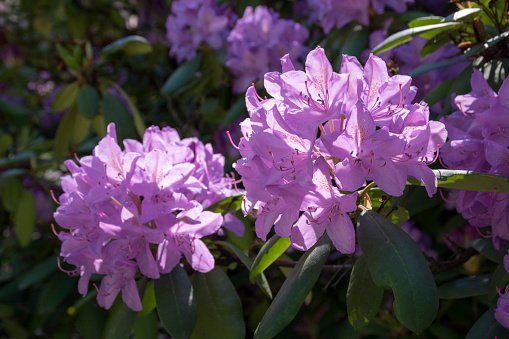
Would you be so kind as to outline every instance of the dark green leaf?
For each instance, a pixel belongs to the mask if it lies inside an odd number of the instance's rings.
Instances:
[[[4,318],[12,316],[15,312],[15,311],[14,307],[8,304],[4,303],[0,303],[0,318]]]
[[[171,94],[183,86],[187,84],[190,80],[194,78],[196,73],[200,67],[202,58],[198,55],[197,57],[182,64],[173,72],[161,89],[161,93],[164,95]]]
[[[438,182],[438,187],[453,189],[474,191],[483,192],[509,193],[509,178],[490,174],[463,170],[450,170],[438,169],[432,171],[436,174]],[[409,178],[407,183],[411,185],[424,185],[414,178]]]
[[[92,119],[98,114],[99,110],[99,95],[95,88],[89,85],[85,85],[79,92],[77,98],[77,107],[82,116],[88,119]]]
[[[0,154],[2,154],[8,150],[11,146],[13,142],[13,139],[11,135],[7,134],[4,134],[0,135]]]
[[[134,124],[139,136],[143,138],[146,128],[140,113],[137,107],[132,100],[128,94],[116,83],[112,81],[107,81],[107,83],[114,87],[122,96],[127,103],[133,115],[134,120]]]
[[[79,145],[85,140],[89,133],[91,125],[91,121],[84,117],[80,114],[76,114],[75,121],[73,129],[72,138],[72,145]]]
[[[75,104],[69,110],[64,116],[58,126],[55,137],[54,141],[53,152],[54,157],[57,162],[61,162],[67,153],[72,139],[72,134],[75,124],[77,113],[77,109]]]
[[[452,98],[453,93],[457,95],[464,94],[468,93],[471,89],[470,82],[471,76],[473,72],[473,66],[468,66],[453,80],[455,80],[449,88],[447,95],[447,100],[446,100],[442,111],[442,115],[446,114],[451,112],[453,108],[452,103],[451,96]]]
[[[64,62],[67,67],[75,71],[79,71],[79,63],[76,59],[76,58],[72,56],[70,52],[64,47],[59,44],[56,45],[56,46],[60,56]]]
[[[46,278],[57,269],[57,257],[51,257],[38,264],[33,268],[27,272],[23,274],[18,283],[18,289],[23,290],[31,286],[36,283],[45,279]]]
[[[290,238],[282,238],[276,235],[275,235],[270,239],[263,245],[254,261],[250,274],[249,279],[253,283],[257,275],[261,273],[275,261],[282,254],[287,250],[290,245]]]
[[[488,300],[492,306],[496,306],[498,298],[498,292],[497,288],[502,289],[509,284],[509,275],[506,271],[503,262],[498,265],[493,274],[491,278],[488,290],[487,297],[488,295]]]
[[[483,43],[478,44],[466,50],[462,55],[466,58],[476,55],[501,41],[507,37],[509,36],[509,31],[507,31],[503,33],[492,38],[488,40]]]
[[[100,338],[104,331],[106,323],[107,315],[108,315],[107,311],[101,308],[92,302],[88,302],[82,306],[77,314],[77,324],[80,334],[83,339],[95,339]]]
[[[509,329],[504,328],[495,318],[494,315],[495,313],[493,309],[489,309],[489,310],[485,312],[473,326],[467,334],[466,339],[492,339],[496,337],[500,339],[505,338],[509,338]]]
[[[440,285],[438,289],[440,299],[456,299],[465,298],[473,296],[477,296],[487,294],[488,290],[491,274],[481,274],[483,275],[472,276],[461,278],[451,282]]]
[[[229,338],[233,339],[245,337],[245,326],[243,317],[241,301],[235,289],[227,275],[217,266],[213,270],[207,273],[197,273],[193,281],[193,284],[197,306],[197,317],[195,327],[193,332],[191,338],[196,339],[218,339]]]
[[[451,21],[457,22],[459,21],[468,22],[482,15],[482,10],[479,8],[465,8],[449,15],[441,21],[444,22],[453,22]]]
[[[332,248],[332,243],[325,234],[314,246],[303,254],[278,292],[255,332],[254,338],[271,338],[277,334],[291,322],[298,312],[302,304],[317,280]]]
[[[446,67],[450,66],[457,63],[463,62],[465,61],[461,59],[458,59],[454,60],[447,60],[429,64],[425,64],[417,67],[410,72],[408,76],[414,77],[431,71],[439,68]]]
[[[449,89],[452,85],[454,83],[455,79],[451,79],[441,83],[426,94],[426,95],[422,100],[427,103],[429,107],[430,107],[437,103],[446,97]]]
[[[22,194],[22,195],[17,206],[14,219],[16,238],[19,244],[23,247],[27,246],[31,242],[36,220],[35,211],[35,202],[33,196],[30,192],[26,192]]]
[[[60,112],[68,108],[76,101],[79,91],[79,86],[77,82],[73,82],[60,89],[56,95],[52,103],[52,108],[55,114],[56,113]]]
[[[412,28],[431,25],[440,23],[443,19],[443,17],[439,16],[428,16],[424,17],[421,17],[413,20],[408,23],[408,28]]]
[[[5,100],[0,100],[0,110],[1,112],[15,117],[24,116],[29,114],[29,110],[28,110],[24,107],[23,106],[16,103]]]
[[[502,263],[505,254],[507,254],[507,251],[499,251],[494,247],[492,239],[483,238],[479,238],[472,241],[472,247],[484,256],[492,261],[496,263]]]
[[[438,50],[444,46],[452,42],[451,37],[455,35],[459,34],[459,30],[452,30],[445,32],[441,33],[430,39],[426,42],[421,51],[421,58],[425,58],[428,55]]]
[[[359,244],[368,264],[371,275],[376,285],[385,289],[391,289],[394,294],[394,310],[397,318],[404,325],[415,333],[420,333],[431,325],[438,312],[438,293],[433,276],[419,247],[405,232],[372,210],[368,210],[361,213],[358,219],[357,232]]]
[[[40,293],[37,306],[37,310],[41,313],[45,313],[53,311],[59,306],[76,287],[77,279],[73,279],[61,272],[57,272],[59,273],[53,275],[45,285]]]
[[[247,115],[247,110],[244,98],[240,98],[232,105],[221,124],[223,126],[229,126],[235,122],[239,118]]]
[[[340,54],[346,54],[352,56],[360,57],[361,53],[368,47],[369,41],[369,30],[365,27],[359,25],[354,27],[345,39],[341,47]]]
[[[4,208],[9,212],[13,213],[16,209],[23,194],[23,186],[21,182],[17,178],[13,177],[9,177],[3,181],[1,186],[2,188],[1,192],[0,192]]]
[[[100,52],[105,56],[109,56],[115,54],[120,54],[128,56],[140,55],[149,53],[152,51],[152,47],[147,39],[143,37],[134,35],[119,39],[108,45],[103,48]]]
[[[134,330],[134,337],[137,339],[157,339],[159,333],[158,328],[158,320],[155,312],[151,312],[146,315],[142,315],[140,311],[138,314],[134,323],[133,332]]]
[[[194,329],[196,318],[196,302],[193,293],[193,288],[187,274],[181,266],[177,265],[170,273],[161,275],[160,278],[154,281],[154,288],[157,307],[157,312],[163,325],[171,336],[175,338],[189,338]]]
[[[118,142],[121,144],[123,140],[128,138],[135,139],[137,134],[135,128],[132,117],[124,105],[121,100],[112,94],[108,93],[103,93],[102,102],[102,106],[105,124],[107,125],[110,123],[115,123]]]
[[[223,215],[237,211],[241,209],[242,201],[243,201],[243,197],[244,196],[239,193],[219,201],[208,207],[207,210],[210,211],[217,213],[221,213]]]
[[[383,295],[383,289],[376,286],[371,277],[364,254],[357,258],[357,260],[352,270],[349,282],[346,299],[349,322],[356,330],[366,325],[377,313],[380,307]]]
[[[418,27],[406,29],[390,36],[385,40],[374,48],[373,51],[374,54],[378,54],[403,44],[409,41],[414,37],[425,33],[438,34],[444,31],[452,29],[458,26],[460,23],[452,22],[447,23],[441,23],[437,24]]]

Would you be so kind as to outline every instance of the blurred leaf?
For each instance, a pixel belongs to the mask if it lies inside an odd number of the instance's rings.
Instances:
[[[453,21],[457,22],[458,21],[469,22],[474,19],[482,15],[482,10],[479,8],[465,8],[449,15],[442,20],[442,22],[449,22]]]
[[[242,262],[250,271],[253,264],[253,260],[246,255],[241,249],[234,245],[224,241],[216,241],[216,243],[226,248],[229,248]],[[255,279],[255,281],[260,287],[265,294],[272,300],[273,296],[268,282],[264,274],[265,273],[260,273]]]
[[[347,293],[346,299],[349,322],[356,330],[366,325],[377,313],[381,304],[384,290],[376,286],[371,277],[367,263],[364,255],[360,255],[357,259],[351,273]]]
[[[22,275],[18,283],[18,289],[23,290],[45,279],[57,269],[57,257],[50,257],[44,261],[39,263],[27,272]]]
[[[497,288],[502,289],[509,284],[509,274],[506,272],[503,261],[496,268],[490,280],[487,296],[491,306],[495,307],[499,296],[498,293]]]
[[[0,111],[3,113],[13,116],[24,116],[30,113],[29,112],[25,107],[16,103],[0,99]]]
[[[9,177],[3,181],[1,186],[2,188],[1,192],[0,192],[4,208],[9,212],[13,213],[16,209],[23,193],[23,186],[21,182],[17,178],[13,177]]]
[[[441,299],[454,299],[467,298],[472,296],[476,296],[483,295],[487,294],[490,280],[491,274],[480,274],[482,275],[471,276],[458,279],[454,281],[443,284],[438,287],[439,297]]]
[[[434,279],[421,251],[415,242],[402,230],[372,210],[362,211],[358,219],[357,232],[359,244],[368,264],[371,275],[376,285],[393,291],[395,300],[393,305],[396,316],[401,323],[414,332],[419,333],[429,327],[437,315],[439,303],[437,290]]]
[[[77,110],[76,105],[73,105],[66,113],[60,122],[57,129],[55,136],[53,148],[53,154],[56,162],[60,162],[63,160],[69,150],[69,147],[73,136],[72,135],[74,128],[77,114]]]
[[[136,139],[136,132],[134,124],[133,119],[120,99],[114,95],[109,93],[103,93],[102,102],[102,107],[103,111],[104,119],[106,126],[110,123],[115,123],[118,141],[120,145],[124,139]]]
[[[0,328],[6,333],[8,338],[21,339],[26,339],[30,337],[29,334],[28,330],[26,329],[26,325],[22,326],[18,321],[12,318],[1,318],[0,321]]]
[[[41,313],[45,313],[55,311],[58,306],[66,299],[70,292],[74,290],[78,279],[73,279],[61,272],[57,272],[59,273],[53,275],[45,285],[39,295],[37,306],[37,310]]]
[[[509,31],[507,31],[503,33],[485,41],[484,43],[480,43],[466,50],[462,55],[466,58],[476,55],[494,45],[501,41],[509,36]]]
[[[132,100],[122,88],[116,83],[112,81],[107,81],[107,83],[114,87],[122,96],[127,103],[133,115],[135,128],[139,136],[142,138],[145,132],[146,128],[140,113],[137,107],[133,102]]]
[[[473,71],[473,66],[468,66],[453,80],[455,80],[450,87],[447,96],[448,99],[452,97],[453,94],[459,95],[468,93],[471,89],[470,82]],[[442,115],[446,114],[452,111],[452,100],[446,100],[444,106],[442,110]]]
[[[424,17],[420,17],[409,22],[408,25],[409,28],[413,28],[417,27],[426,26],[434,24],[438,24],[444,18],[440,16],[426,16]]]
[[[215,203],[207,208],[208,211],[211,211],[216,213],[220,213],[223,215],[240,210],[242,205],[243,197],[240,193],[239,193],[232,196],[226,198]]]
[[[170,335],[175,338],[189,338],[194,328],[196,320],[196,302],[193,293],[193,288],[187,274],[180,265],[176,265],[170,273],[161,275],[159,279],[154,280],[154,288],[157,307],[157,312],[162,323]]]
[[[88,119],[93,119],[98,114],[99,110],[99,95],[97,91],[93,87],[89,85],[85,85],[85,86],[81,88],[78,94],[77,99],[77,107],[82,116]]]
[[[52,105],[53,112],[56,113],[60,112],[68,108],[76,101],[79,91],[79,85],[77,82],[73,82],[60,89],[53,100]]]
[[[453,30],[441,33],[430,39],[426,42],[421,51],[421,58],[425,58],[427,55],[431,54],[436,51],[448,44],[452,43],[451,37],[455,35],[459,34],[459,30]]]
[[[235,122],[238,119],[242,117],[247,116],[247,110],[244,98],[239,98],[231,107],[230,109],[221,123],[223,127],[229,126]]]
[[[367,28],[361,25],[356,25],[353,29],[348,35],[344,41],[341,47],[340,54],[346,54],[352,56],[360,57],[361,53],[368,47],[369,41],[369,36],[370,32]]]
[[[490,192],[505,193],[509,193],[509,178],[490,174],[463,170],[452,170],[438,169],[432,171],[437,175],[438,187],[453,189],[483,192]],[[423,184],[414,178],[410,177],[407,182],[409,184],[422,186]]]
[[[127,56],[132,56],[146,54],[152,52],[152,47],[147,39],[143,37],[134,35],[119,39],[101,49],[101,53],[105,56],[110,56],[114,54],[121,53]]]
[[[503,259],[505,254],[508,252],[503,250],[499,251],[494,247],[492,239],[484,238],[479,238],[472,241],[472,247],[480,253],[485,257],[496,263],[503,263]]]
[[[4,303],[0,303],[0,318],[4,318],[9,317],[13,315],[15,311],[14,307],[8,304]]]
[[[146,315],[142,315],[140,311],[138,314],[134,323],[133,332],[134,330],[134,337],[137,339],[157,339],[159,333],[158,328],[158,320],[155,312],[151,312]]]
[[[100,338],[104,330],[108,313],[107,311],[91,302],[89,302],[82,306],[77,314],[77,325],[79,329],[80,334],[83,339],[95,339]]]
[[[230,338],[228,339],[245,338],[245,326],[240,298],[227,275],[217,266],[213,270],[207,273],[197,273],[193,281],[194,292],[197,306],[197,314],[196,323],[191,338],[194,339],[216,339]]]
[[[64,62],[67,67],[75,71],[79,71],[79,63],[71,53],[64,47],[59,44],[56,45],[56,46],[60,56]]]
[[[11,135],[7,134],[4,134],[0,135],[0,154],[1,154],[7,151],[11,146],[13,142],[13,139]]]
[[[25,247],[32,241],[32,237],[35,226],[36,219],[35,212],[35,203],[33,195],[29,192],[24,192],[21,197],[17,206],[15,214],[14,219],[16,238],[21,247]]]
[[[287,250],[290,245],[290,238],[282,238],[277,235],[274,235],[263,245],[255,259],[249,276],[250,281],[253,283],[257,275],[261,273],[275,261],[282,254]]]
[[[461,59],[458,59],[454,60],[447,60],[434,63],[426,64],[421,65],[412,70],[408,75],[412,77],[414,77],[431,71],[439,68],[446,67],[462,62],[464,62],[465,61]]]
[[[319,276],[332,248],[332,243],[325,234],[314,246],[303,254],[278,292],[266,313],[255,331],[254,338],[270,338],[276,335],[282,330],[294,319],[306,297],[312,289]]]
[[[72,136],[72,140],[71,140],[73,145],[79,145],[85,140],[89,133],[91,125],[91,121],[84,117],[80,114],[76,114],[73,130]]]
[[[101,138],[105,137],[107,133],[106,128],[104,117],[101,113],[100,115],[96,116],[92,121],[92,126],[96,134]]]
[[[193,59],[186,62],[180,65],[171,75],[162,87],[161,92],[164,95],[171,94],[186,84],[192,79],[194,78],[196,73],[199,69],[201,64],[202,59],[200,55]]]
[[[441,23],[437,24],[418,27],[406,29],[390,36],[372,50],[375,55],[403,44],[409,41],[414,37],[425,33],[438,34],[444,31],[452,29],[461,24],[454,22],[447,23]]]
[[[143,316],[147,315],[155,309],[156,305],[155,293],[154,286],[154,280],[150,280],[147,284],[142,301],[142,311],[138,312]]]
[[[480,317],[467,334],[466,339],[478,339],[509,338],[509,329],[504,328],[502,325],[498,323],[494,316],[495,313],[493,309],[489,309]]]
[[[437,103],[446,97],[449,89],[453,83],[454,83],[455,79],[451,79],[444,82],[442,82],[431,90],[426,95],[422,100],[427,103],[429,107],[430,107]]]

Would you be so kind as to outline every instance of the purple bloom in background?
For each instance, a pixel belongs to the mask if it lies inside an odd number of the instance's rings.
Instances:
[[[181,140],[176,131],[168,127],[161,130],[153,126],[147,129],[142,143],[128,139],[124,140],[124,151],[118,146],[114,124],[109,124],[107,135],[96,146],[92,155],[79,159],[77,165],[72,159],[65,162],[71,174],[61,178],[63,193],[59,198],[60,204],[54,216],[58,224],[67,231],[56,234],[62,242],[61,254],[66,262],[77,267],[72,273],[80,276],[79,291],[83,295],[87,294],[89,278],[93,274],[104,275],[97,298],[102,307],[109,308],[121,290],[124,302],[133,310],[141,311],[141,302],[136,287],[134,278],[138,270],[147,277],[157,279],[161,273],[168,273],[185,257],[193,269],[208,273],[214,266],[214,259],[201,238],[217,232],[223,223],[223,215],[203,210],[213,203],[232,195],[231,182],[223,173],[224,159],[220,154],[214,154],[210,144],[204,145],[196,138]],[[243,235],[242,223],[230,214],[224,226],[239,235]]]
[[[353,21],[357,21],[364,26],[369,26],[369,13],[368,11],[370,0],[355,0],[351,1],[333,0],[308,0],[308,5],[313,16],[315,16],[326,33],[328,33],[334,28],[339,29],[343,27],[347,24]]]
[[[166,22],[167,38],[170,44],[170,56],[175,57],[179,63],[185,60],[193,59],[196,55],[196,51],[200,45],[205,42],[215,49],[221,48],[228,35],[233,15],[230,10],[223,7],[218,7],[215,0],[177,0],[172,3],[171,13]]]
[[[299,58],[305,51],[303,45],[308,36],[308,30],[303,26],[291,20],[280,19],[278,14],[264,6],[258,6],[254,9],[247,7],[242,18],[237,21],[234,28],[229,34],[226,65],[230,68],[235,78],[233,88],[236,93],[245,91],[251,83],[271,70],[279,67],[280,60],[285,54],[289,54],[295,59]]]

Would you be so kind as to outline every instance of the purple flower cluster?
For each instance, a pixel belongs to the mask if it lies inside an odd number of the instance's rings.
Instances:
[[[303,26],[291,20],[280,19],[279,14],[262,5],[255,8],[247,7],[242,18],[237,21],[234,28],[228,36],[228,44],[226,65],[230,68],[236,78],[234,82],[234,91],[238,93],[243,91],[255,80],[271,70],[278,67],[280,58],[285,54],[289,54],[294,58],[300,57],[304,51],[303,44],[308,36],[308,30]]]
[[[471,80],[472,90],[469,94],[457,96],[454,101],[459,110],[442,119],[447,129],[450,140],[445,144],[441,151],[441,157],[445,166],[451,169],[468,170],[499,175],[509,177],[509,81],[505,80],[499,91],[498,95],[491,88],[480,71],[475,68]],[[449,196],[454,198],[456,202],[456,208],[469,223],[478,228],[491,226],[493,241],[496,248],[500,249],[504,240],[509,240],[509,194],[493,192],[455,191]]]
[[[432,163],[436,149],[445,142],[447,134],[443,123],[428,120],[429,111],[424,103],[411,103],[416,91],[409,76],[399,75],[390,77],[385,63],[379,57],[371,56],[364,67],[354,58],[344,55],[340,73],[335,73],[322,48],[318,47],[308,54],[304,72],[295,70],[288,55],[282,58],[283,73],[273,72],[265,75],[265,88],[272,98],[262,100],[252,86],[246,93],[246,103],[250,117],[240,124],[243,135],[238,146],[242,157],[234,167],[242,177],[246,193],[243,207],[244,213],[252,213],[256,218],[256,231],[259,238],[265,239],[274,224],[277,235],[290,238],[294,248],[307,251],[326,230],[337,250],[351,254],[355,249],[355,232],[348,213],[357,209],[357,191],[369,181],[373,181],[388,194],[398,196],[402,194],[408,176],[412,176],[423,182],[430,196],[436,192],[437,179],[427,164]]]
[[[124,302],[132,309],[138,311],[142,308],[134,277],[138,270],[146,277],[157,279],[161,273],[168,273],[178,264],[183,254],[193,269],[202,272],[209,272],[214,266],[214,258],[201,238],[217,232],[223,223],[223,215],[203,210],[213,203],[232,194],[231,182],[223,173],[224,159],[220,154],[214,154],[210,144],[204,145],[196,138],[181,139],[174,129],[167,127],[161,130],[155,126],[148,128],[141,143],[134,140],[124,140],[124,151],[118,146],[114,124],[109,124],[108,135],[101,140],[95,148],[92,156],[87,156],[78,160],[79,166],[72,159],[65,162],[72,174],[62,177],[61,182],[64,193],[59,198],[60,204],[54,216],[58,224],[68,231],[57,234],[62,243],[61,254],[66,262],[77,267],[69,273],[80,276],[78,290],[84,296],[87,292],[91,274],[104,275],[97,296],[98,304],[108,310],[121,290]],[[242,223],[232,216],[228,216],[229,224],[236,233],[243,234]]]
[[[230,23],[233,19],[232,11],[224,7],[218,7],[215,0],[175,0],[172,4],[171,13],[166,22],[167,38],[170,43],[170,56],[174,56],[180,62],[194,58],[197,50],[201,43],[205,42],[214,49],[218,49],[222,47],[230,29]]]

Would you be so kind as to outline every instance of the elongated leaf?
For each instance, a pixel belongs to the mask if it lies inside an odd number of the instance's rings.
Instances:
[[[61,112],[63,110],[68,108],[76,101],[79,91],[79,86],[77,82],[73,82],[60,89],[56,95],[52,103],[52,108],[55,113]]]
[[[444,18],[440,16],[427,16],[425,17],[421,17],[413,20],[408,23],[408,27],[411,28],[419,27],[424,26],[440,23]]]
[[[496,263],[503,263],[503,259],[507,251],[502,251],[504,250],[499,251],[494,247],[492,239],[482,238],[477,238],[472,243],[472,247],[484,256],[490,260]]]
[[[23,194],[23,185],[18,179],[14,177],[10,177],[4,181],[0,187],[2,188],[1,195],[3,207],[9,212],[15,212],[21,198]]]
[[[15,213],[14,222],[15,226],[16,238],[19,244],[23,247],[27,246],[31,242],[36,220],[35,211],[35,202],[32,194],[28,192],[22,194],[20,199]]]
[[[415,333],[419,333],[431,325],[438,312],[438,294],[434,279],[421,251],[415,242],[402,230],[372,210],[368,210],[361,213],[358,219],[357,230],[358,241],[367,262],[373,280],[378,287],[392,290],[394,294],[394,308],[397,319],[404,325]]]
[[[76,59],[76,58],[72,56],[68,50],[59,44],[56,45],[56,46],[59,53],[66,66],[71,69],[76,71],[79,70],[79,63]]]
[[[372,278],[364,255],[361,255],[357,260],[352,270],[349,282],[346,299],[348,314],[348,318],[351,324],[356,330],[366,325],[377,313],[380,307],[383,295],[383,289],[375,285]]]
[[[483,192],[509,193],[509,178],[490,174],[463,170],[451,170],[439,169],[433,171],[437,177],[438,187],[453,189],[465,190]],[[411,185],[418,185],[423,186],[423,184],[414,178],[408,178],[410,179],[406,182]]]
[[[479,8],[467,8],[460,10],[452,14],[451,14],[442,20],[442,22],[461,21],[467,22],[472,20],[482,15],[483,11]]]
[[[63,272],[59,272],[53,275],[45,285],[40,294],[38,299],[37,308],[38,312],[42,313],[54,311],[66,298],[76,287],[77,280],[68,278]]]
[[[89,120],[84,117],[80,114],[76,114],[74,123],[72,136],[72,140],[71,140],[73,145],[79,145],[85,140],[89,133],[91,125],[91,120]]]
[[[463,56],[467,58],[475,55],[485,50],[501,41],[509,36],[509,31],[507,31],[490,39],[483,43],[479,44],[476,45],[466,50],[463,54]]]
[[[128,94],[116,83],[112,81],[107,81],[107,83],[114,87],[123,97],[126,102],[127,102],[130,109],[133,115],[134,120],[134,124],[137,132],[140,137],[143,137],[144,134],[146,129],[145,124],[137,107],[132,100]]]
[[[133,328],[134,336],[137,339],[157,339],[159,333],[158,326],[158,320],[155,312],[151,312],[146,315],[142,315],[140,311],[137,316],[135,320]]]
[[[261,273],[275,261],[282,254],[287,250],[291,243],[289,238],[282,238],[276,235],[275,235],[265,243],[262,247],[260,251],[255,259],[253,264],[251,268],[251,272],[249,278],[252,283],[253,283],[257,275]]]
[[[192,79],[193,79],[201,64],[201,56],[199,56],[182,64],[174,71],[162,87],[161,92],[164,95],[171,94],[180,88],[185,85]]]
[[[333,245],[327,235],[324,235],[313,247],[304,253],[283,284],[257,328],[254,335],[254,339],[271,338],[277,334],[291,322],[298,312],[302,304],[316,282],[327,259]]]
[[[467,334],[466,339],[480,339],[505,338],[509,338],[509,330],[500,325],[494,316],[494,309],[489,309],[480,317]]]
[[[129,56],[140,55],[149,53],[152,51],[152,47],[147,39],[143,37],[134,35],[117,40],[110,44],[104,47],[101,51],[103,55],[107,56],[119,53]]]
[[[417,67],[410,72],[408,76],[414,77],[431,71],[439,68],[446,67],[462,62],[464,62],[465,61],[461,59],[457,59],[455,60],[447,60],[429,64],[425,64]]]
[[[509,275],[506,271],[503,262],[497,266],[490,280],[487,296],[491,306],[496,306],[497,301],[499,296],[497,288],[502,289],[509,284]]]
[[[175,338],[189,338],[194,329],[196,318],[196,303],[193,292],[193,288],[187,274],[181,266],[177,265],[170,273],[161,275],[160,278],[154,281],[154,288],[157,307],[157,312],[163,325],[171,336]]]
[[[36,283],[45,279],[46,278],[57,269],[57,257],[50,257],[44,261],[37,264],[34,268],[23,274],[18,283],[18,289],[23,290],[31,286]]]
[[[61,162],[65,156],[69,149],[70,144],[72,139],[72,132],[74,128],[76,119],[77,113],[76,105],[73,105],[64,116],[58,126],[55,137],[54,141],[53,152],[54,157],[57,162]]]
[[[449,89],[455,80],[456,79],[451,79],[441,83],[426,94],[426,95],[423,99],[423,101],[427,103],[430,107],[432,106],[446,97]]]
[[[447,23],[442,23],[406,29],[390,36],[385,40],[374,48],[373,51],[374,54],[378,54],[403,44],[409,41],[414,37],[426,33],[437,34],[442,32],[446,30],[450,30],[459,25],[459,23],[453,22]]]
[[[217,339],[229,338],[233,339],[245,337],[245,325],[243,317],[241,302],[239,297],[229,278],[217,265],[213,270],[207,273],[197,273],[193,283],[197,306],[197,317],[195,327],[191,337],[193,339]]]
[[[222,126],[229,126],[235,122],[235,121],[241,117],[246,115],[247,111],[247,110],[244,98],[239,98],[231,107],[230,109],[221,123]]]
[[[91,85],[86,85],[80,89],[77,98],[77,106],[79,111],[82,116],[88,119],[92,119],[98,114],[99,110],[99,95],[95,89]]]
[[[468,66],[453,80],[455,80],[449,88],[447,95],[448,99],[452,97],[453,93],[457,95],[469,93],[471,89],[470,82],[471,76],[473,72],[473,66]],[[453,107],[452,104],[452,100],[446,100],[442,111],[442,115],[448,114],[448,113],[452,112]]]
[[[216,243],[222,246],[230,249],[243,263],[246,267],[250,270],[253,264],[253,260],[246,255],[241,249],[234,245],[224,241],[216,241]],[[265,294],[271,299],[273,298],[271,290],[268,282],[264,274],[260,273],[255,279],[255,281],[260,287]]]
[[[146,316],[154,310],[156,306],[155,292],[154,287],[154,280],[150,280],[147,284],[142,301],[142,311],[138,312],[143,316]]]
[[[80,334],[83,339],[95,339],[100,338],[104,331],[108,314],[106,310],[91,302],[88,302],[82,306],[77,314],[77,326],[79,330]]]
[[[451,37],[455,35],[459,34],[459,30],[452,30],[445,32],[441,33],[430,39],[426,42],[421,51],[421,58],[425,58],[428,55],[438,50],[444,46],[452,42]]]
[[[115,123],[118,141],[120,144],[124,139],[131,138],[136,138],[136,132],[135,127],[133,123],[133,119],[122,102],[117,97],[112,94],[108,93],[103,93],[103,97],[102,99],[104,120],[106,125],[112,122]]]
[[[461,278],[451,282],[439,286],[438,290],[440,299],[456,299],[465,298],[473,296],[477,296],[487,294],[490,280],[492,274],[481,274],[483,275],[472,276]]]

